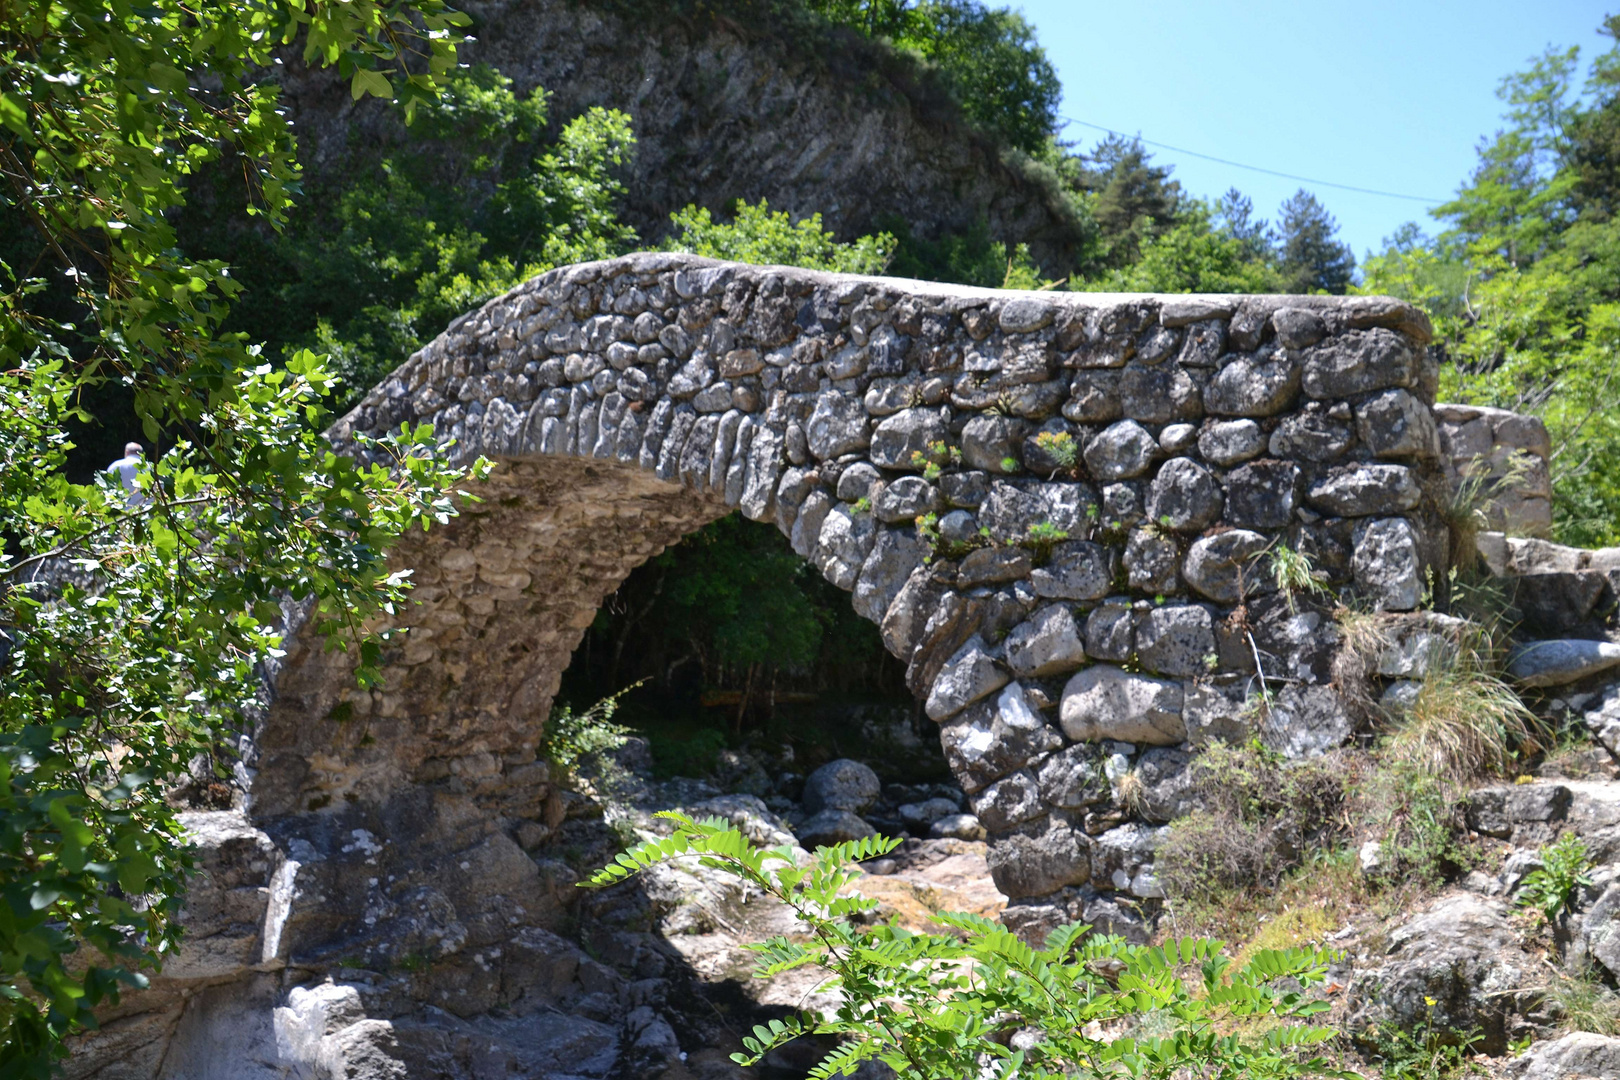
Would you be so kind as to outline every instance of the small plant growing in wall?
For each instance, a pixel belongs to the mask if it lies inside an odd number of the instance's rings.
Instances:
[[[930,552],[923,561],[931,563],[937,557],[953,558],[962,556],[973,549],[993,544],[987,528],[981,527],[978,535],[967,540],[955,540],[945,537],[939,530],[939,515],[933,511],[916,517],[914,521],[918,537],[930,546]]]
[[[1269,568],[1276,586],[1286,599],[1291,613],[1297,611],[1296,598],[1300,593],[1327,593],[1324,583],[1325,575],[1315,569],[1309,556],[1305,553],[1280,542],[1270,550]]]
[[[1036,446],[1058,467],[1049,475],[1049,479],[1055,479],[1059,473],[1075,474],[1078,470],[1079,458],[1079,447],[1073,435],[1068,432],[1043,431],[1037,434],[1034,439]]]
[[[942,543],[942,538],[938,528],[939,516],[935,511],[916,516],[914,523],[918,537],[930,546],[933,552],[937,553]]]
[[[1047,521],[1030,524],[1021,542],[1023,546],[1031,550],[1037,558],[1043,560],[1049,557],[1053,548],[1058,544],[1070,539],[1070,533]]]
[[[924,479],[931,481],[937,480],[943,473],[945,468],[959,466],[962,460],[961,448],[951,446],[940,439],[927,444],[926,451],[914,451],[911,457],[911,465],[921,470]]]
[[[1057,1078],[1073,1076],[1125,1076],[1154,1080],[1183,1076],[1281,1078],[1341,1074],[1312,1049],[1336,1037],[1333,1029],[1308,1022],[1330,1006],[1305,992],[1323,981],[1333,953],[1317,947],[1259,951],[1240,968],[1222,954],[1220,942],[1205,938],[1172,938],[1160,946],[1135,945],[1077,923],[1054,929],[1039,948],[1029,946],[997,922],[968,913],[936,913],[947,933],[911,933],[894,924],[860,925],[879,904],[852,891],[860,874],[850,864],[891,853],[900,842],[878,837],[817,849],[809,866],[798,865],[792,848],[759,849],[721,819],[698,821],[668,811],[658,814],[676,825],[673,835],[641,842],[582,884],[588,887],[610,886],[652,866],[687,858],[731,875],[792,909],[806,933],[749,944],[760,958],[754,974],[764,979],[798,968],[820,968],[837,1005],[823,1014],[802,1014],[756,1026],[732,1060],[750,1067],[776,1048],[805,1034],[833,1036],[839,1043],[809,1075],[823,1079],[853,1073],[863,1061],[881,1061],[904,1080],[937,1080],[942,1077]],[[1006,1038],[1014,1030],[1033,1035],[1026,1041]]]

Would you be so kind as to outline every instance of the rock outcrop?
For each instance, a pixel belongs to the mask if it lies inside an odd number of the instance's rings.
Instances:
[[[1069,275],[1087,241],[1087,227],[1053,174],[970,127],[938,80],[913,58],[847,30],[822,26],[790,7],[742,2],[694,5],[579,0],[471,0],[459,6],[475,18],[475,41],[460,52],[464,62],[491,64],[513,80],[519,94],[543,85],[556,125],[597,105],[629,113],[637,138],[619,214],[648,243],[668,233],[670,213],[694,202],[722,212],[732,199],[768,200],[774,208],[802,216],[817,212],[842,240],[905,223],[922,240],[984,227],[999,241],[1029,243],[1034,259],[1054,278]],[[288,63],[284,95],[300,135],[300,156],[313,175],[400,141],[403,129],[383,104],[372,99],[353,103],[345,80]]]

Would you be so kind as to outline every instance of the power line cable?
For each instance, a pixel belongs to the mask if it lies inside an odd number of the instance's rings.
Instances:
[[[1104,126],[1070,117],[1060,116],[1061,120],[1111,134],[1121,138],[1132,139],[1154,147],[1241,169],[1315,185],[1366,194],[1412,201],[1433,205],[1449,201],[1445,199],[1431,198],[1366,188],[1306,177],[1237,162],[1147,139],[1137,135],[1129,135]]]

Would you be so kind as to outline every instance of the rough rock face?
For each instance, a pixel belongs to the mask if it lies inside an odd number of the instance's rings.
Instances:
[[[1507,903],[1462,893],[1444,898],[1392,933],[1382,967],[1360,971],[1351,989],[1352,1023],[1356,1029],[1387,1020],[1409,1030],[1426,1021],[1436,1030],[1468,1031],[1478,1029],[1482,1038],[1481,1048],[1489,1054],[1503,1054],[1509,1042],[1521,1035],[1522,1018],[1539,998],[1539,991],[1530,989],[1538,961],[1520,948]]]
[[[1509,1075],[1518,1080],[1599,1080],[1620,1075],[1620,1039],[1587,1032],[1575,1032],[1557,1039],[1538,1043],[1522,1056],[1509,1063]]]
[[[461,7],[476,19],[475,42],[460,50],[464,62],[492,64],[513,80],[516,93],[544,85],[554,125],[596,106],[625,110],[632,118],[638,143],[626,169],[622,218],[649,241],[669,231],[669,214],[693,201],[719,211],[738,197],[804,216],[816,211],[841,239],[877,231],[901,218],[924,240],[973,228],[982,218],[997,239],[1029,242],[1035,259],[1055,277],[1070,272],[1086,233],[1052,180],[1005,157],[996,141],[967,129],[955,107],[916,62],[846,30],[811,31],[729,13],[723,3],[696,12],[677,5],[616,4],[610,0],[470,0]],[[397,138],[398,126],[379,102],[352,103],[346,83],[321,73],[289,77],[285,96],[300,134],[301,154],[315,175],[356,146],[384,145]]]
[[[1198,427],[1249,420],[1270,448],[1291,417],[1351,417],[1364,396],[1395,389],[1424,394],[1423,317],[1395,301],[1361,298],[1122,297],[1009,293],[648,255],[554,270],[468,314],[375,389],[330,435],[344,449],[356,434],[429,421],[461,460],[487,454],[498,466],[465,515],[401,545],[399,563],[416,569],[410,632],[384,655],[384,689],[354,690],[347,659],[293,637],[251,757],[253,824],[271,844],[262,858],[275,925],[239,959],[222,937],[217,977],[250,989],[251,966],[294,969],[288,987],[359,969],[364,1020],[298,1023],[379,1054],[417,1063],[452,1061],[510,1016],[552,1008],[616,1028],[623,1062],[657,1076],[671,1049],[666,1027],[620,984],[593,988],[583,961],[537,991],[531,981],[572,954],[547,936],[578,902],[569,872],[525,853],[564,826],[568,803],[535,756],[543,722],[569,657],[601,601],[636,564],[729,509],[775,525],[874,622],[939,731],[946,758],[979,819],[935,818],[930,829],[989,829],[989,870],[1006,895],[1138,934],[1129,899],[1159,896],[1151,862],[1158,830],[1093,808],[1141,745],[1245,735],[1241,698],[1253,657],[1227,640],[1232,607],[1248,596],[1269,654],[1286,664],[1303,730],[1265,733],[1279,749],[1310,754],[1344,737],[1311,635],[1308,610],[1267,631],[1265,548],[1284,537],[1339,558],[1318,563],[1330,582],[1399,607],[1402,588],[1445,554],[1432,502],[1440,467],[1419,457],[1384,463],[1350,435],[1336,455],[1242,459],[1257,443],[1247,425],[1210,439],[1228,465],[1201,456]],[[1282,497],[1238,495],[1264,465],[1300,493],[1358,472],[1410,480],[1351,484],[1344,504],[1265,517]],[[1119,371],[1121,389],[1158,352],[1156,363],[1206,391],[1177,397],[1173,410],[1081,374]],[[1036,429],[1069,437],[1080,461],[1062,475],[1030,476],[1023,456]],[[893,486],[898,503],[951,507],[934,539],[875,513]],[[1402,525],[1408,545],[1358,547],[1352,510]],[[1179,758],[1162,755],[1138,764],[1167,787],[1152,816],[1174,815]],[[1156,497],[1168,521],[1139,521],[1140,542],[1103,523],[1103,507],[1127,517]],[[829,782],[827,837],[861,828],[843,789]],[[1111,428],[1071,426],[1064,413],[1077,401],[1123,415]],[[595,1028],[568,1029],[581,1061],[594,1061]],[[983,468],[958,463],[936,443],[979,447]],[[1232,504],[1250,507],[1250,527],[1235,530],[1220,515]],[[635,945],[624,964],[657,967],[650,945]],[[1287,335],[1270,320],[1282,308],[1304,313]],[[1370,371],[1344,363],[1345,350],[1379,360]],[[1388,486],[1397,500],[1361,498]]]
[[[1491,528],[1526,536],[1545,536],[1551,529],[1550,437],[1541,420],[1495,408],[1447,403],[1434,406],[1438,435],[1449,483],[1455,488],[1469,476],[1490,484],[1512,476],[1515,482],[1499,491],[1484,510]]]

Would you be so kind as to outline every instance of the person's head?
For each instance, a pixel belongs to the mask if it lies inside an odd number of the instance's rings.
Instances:
[[[144,457],[144,450],[141,444],[134,442],[128,442],[124,448],[124,455],[129,458]]]

